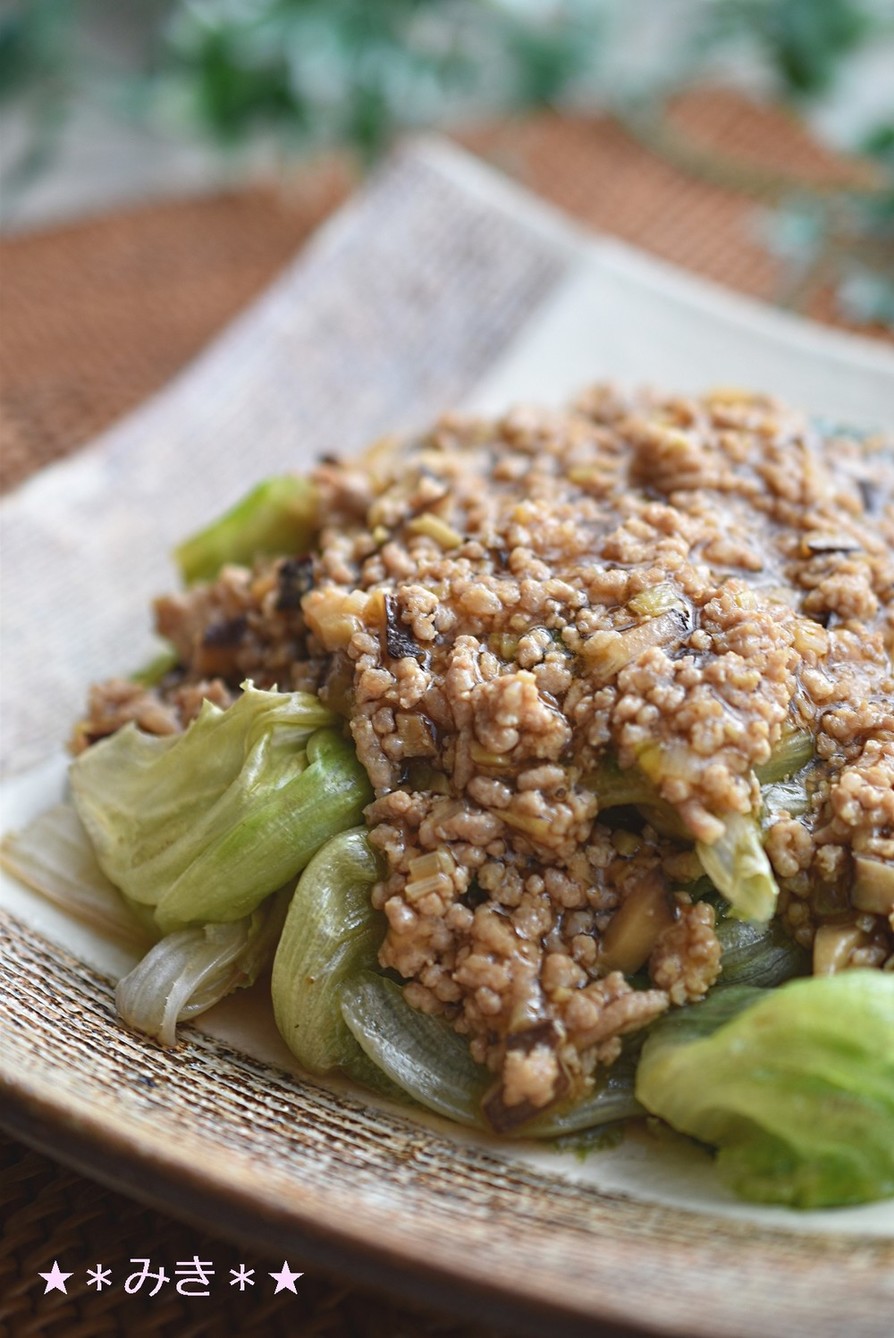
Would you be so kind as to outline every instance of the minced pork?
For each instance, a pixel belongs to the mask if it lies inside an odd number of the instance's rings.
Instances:
[[[157,628],[175,647],[179,665],[152,690],[119,680],[95,688],[77,747],[134,721],[155,734],[181,730],[206,697],[225,707],[248,677],[261,687],[313,690],[345,717],[376,795],[365,816],[384,871],[372,898],[384,921],[380,964],[399,973],[414,1007],[446,1016],[496,1077],[487,1110],[497,1127],[510,1127],[558,1099],[587,1091],[597,1066],[616,1059],[623,1039],[669,1008],[702,998],[724,969],[713,900],[702,898],[693,843],[718,841],[729,814],[754,815],[780,887],[779,916],[820,970],[894,966],[894,460],[891,442],[818,427],[770,397],[732,392],[669,397],[596,386],[561,413],[523,407],[495,421],[449,415],[424,436],[381,443],[357,463],[326,460],[315,471],[320,536],[313,552],[224,569],[217,580],[156,601]],[[800,749],[796,786],[764,803],[759,776],[792,741]]]

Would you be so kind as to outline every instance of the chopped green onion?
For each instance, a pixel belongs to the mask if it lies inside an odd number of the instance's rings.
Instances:
[[[723,834],[712,844],[697,841],[695,848],[703,868],[718,890],[728,901],[736,918],[761,922],[769,921],[774,913],[778,896],[778,888],[768,859],[762,845],[759,824],[751,817],[739,814],[729,814],[723,820]]]
[[[650,648],[660,646],[668,650],[675,649],[687,640],[692,629],[691,613],[686,603],[681,600],[674,605],[636,625],[621,631],[594,632],[583,644],[580,651],[588,666],[588,676],[598,682],[607,683]]]
[[[673,582],[661,582],[632,597],[628,602],[627,608],[644,618],[652,618],[672,610],[679,610],[688,615],[689,607],[683,595]]]

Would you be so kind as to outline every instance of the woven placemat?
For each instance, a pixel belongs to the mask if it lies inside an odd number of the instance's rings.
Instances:
[[[2,285],[0,335],[0,452],[3,488],[9,489],[36,469],[75,450],[166,383],[275,276],[324,217],[347,194],[346,174],[329,165],[319,171],[306,171],[285,191],[258,188],[208,197],[153,204],[46,231],[37,231],[0,242]]]
[[[298,172],[283,190],[252,189],[211,198],[155,204],[2,243],[3,292],[0,331],[0,427],[4,486],[11,487],[43,465],[76,449],[169,380],[222,326],[268,283],[353,183],[344,167],[332,163]],[[484,1335],[484,1330],[393,1304],[343,1280],[307,1273],[296,1292],[271,1297],[269,1286],[237,1295],[229,1289],[229,1271],[243,1264],[262,1279],[283,1261],[253,1256],[112,1193],[0,1135],[0,1335],[209,1334],[299,1334],[306,1338],[368,1338],[405,1334]],[[776,296],[779,270],[757,239],[754,201],[726,185],[681,172],[606,117],[565,119],[546,114],[515,123],[480,127],[461,136],[466,145],[585,223],[615,234],[677,264],[761,298]],[[732,153],[743,162],[827,182],[853,179],[853,169],[819,148],[788,118],[720,92],[682,100],[675,113],[694,141]],[[123,1276],[131,1259],[147,1257],[174,1279],[177,1260],[213,1260],[217,1284],[208,1298],[184,1297],[169,1283],[152,1298],[144,1291],[123,1297],[120,1284],[98,1294],[86,1287],[85,1268],[105,1264]],[[41,1277],[55,1259],[78,1261],[67,1295],[44,1292]],[[831,295],[814,293],[809,314],[834,322]]]
[[[348,191],[353,179],[343,163],[298,167],[279,190],[257,188],[203,199],[148,205],[62,228],[10,238],[1,244],[3,321],[0,327],[0,451],[3,489],[14,486],[35,469],[77,448],[168,381],[216,332],[271,280],[322,218]],[[759,211],[754,199],[729,185],[676,167],[609,118],[568,118],[548,113],[468,130],[459,136],[465,145],[587,225],[618,236],[676,264],[753,296],[775,301],[781,286],[780,262],[768,253],[759,235]],[[671,123],[686,136],[691,150],[719,151],[744,171],[755,168],[829,185],[861,181],[864,173],[814,142],[795,119],[778,110],[756,106],[731,92],[717,90],[688,95],[676,102]],[[810,293],[805,312],[817,319],[843,325],[828,286]]]
[[[57,1165],[0,1134],[0,1334],[5,1338],[96,1338],[123,1333],[175,1338],[214,1338],[256,1333],[275,1338],[447,1338],[501,1338],[495,1331],[401,1304],[342,1279],[327,1278],[309,1267],[295,1282],[295,1294],[286,1288],[277,1295],[269,1272],[280,1270],[284,1261],[239,1248],[142,1207]],[[57,1289],[45,1294],[41,1275],[57,1260],[68,1276],[65,1295]],[[148,1259],[152,1276],[139,1289],[125,1290],[128,1278],[141,1271],[139,1260]],[[91,1289],[88,1270],[104,1266],[112,1280],[101,1292]],[[194,1258],[207,1265],[205,1283],[189,1280],[183,1265]],[[252,1278],[240,1289],[230,1278],[241,1269]],[[291,1258],[290,1272],[303,1272],[301,1259]],[[169,1280],[158,1284],[162,1271]]]

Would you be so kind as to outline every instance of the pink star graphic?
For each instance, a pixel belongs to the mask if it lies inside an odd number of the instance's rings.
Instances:
[[[72,1272],[62,1272],[59,1267],[58,1262],[54,1260],[52,1268],[49,1272],[39,1274],[46,1282],[45,1290],[44,1294],[57,1290],[67,1295],[67,1290],[65,1285],[65,1281],[72,1276]]]
[[[270,1272],[269,1275],[277,1282],[275,1295],[284,1290],[288,1290],[297,1295],[295,1283],[299,1278],[303,1276],[303,1273],[292,1271],[285,1260],[282,1267],[278,1272]]]

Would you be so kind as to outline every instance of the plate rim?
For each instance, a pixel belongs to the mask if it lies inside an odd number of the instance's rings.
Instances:
[[[407,1218],[390,1220],[401,1186],[390,1187],[391,1203],[365,1200],[356,1215],[342,1185],[333,1192],[315,1180],[295,1199],[302,1157],[308,1167],[311,1147],[295,1144],[295,1175],[248,1183],[252,1149],[230,1158],[231,1181],[222,1173],[228,1150],[222,1142],[205,1163],[189,1156],[200,1146],[200,1126],[173,1148],[147,1116],[111,1102],[107,1109],[91,1091],[81,1094],[52,1075],[66,1072],[64,1062],[41,1055],[14,1074],[6,1058],[0,1061],[0,1124],[29,1145],[118,1191],[246,1246],[284,1247],[324,1267],[417,1301],[540,1335],[612,1332],[629,1337],[700,1335],[706,1338],[750,1338],[761,1333],[791,1334],[791,1328],[766,1323],[778,1309],[776,1286],[799,1267],[823,1311],[817,1333],[825,1337],[849,1321],[852,1334],[882,1335],[894,1276],[894,1238],[791,1229],[643,1200],[622,1192],[606,1191],[507,1160],[502,1175],[521,1179],[520,1207],[525,1205],[525,1190],[542,1198],[554,1184],[581,1214],[594,1204],[592,1249],[614,1251],[613,1260],[674,1280],[663,1316],[653,1309],[635,1324],[606,1286],[605,1269],[597,1264],[589,1287],[551,1300],[542,1285],[551,1243],[536,1202],[533,1222],[519,1223],[519,1246],[542,1245],[536,1265],[516,1278],[459,1266],[453,1222],[441,1189],[429,1195],[427,1220],[420,1226]],[[741,1271],[756,1307],[740,1320],[738,1305],[721,1314],[708,1305],[704,1324],[693,1310],[698,1291],[677,1280],[676,1264],[709,1236],[715,1262]],[[193,1028],[185,1028],[183,1039],[200,1058],[229,1060],[294,1087],[304,1101],[318,1085]],[[66,961],[112,990],[108,980],[9,912],[3,913],[14,934],[18,925],[64,968]],[[583,1234],[567,1221],[557,1221],[556,1243],[579,1253]],[[421,1257],[420,1250],[430,1248],[440,1221],[447,1238],[446,1256]],[[608,1213],[618,1211],[613,1244],[605,1230]],[[854,1287],[861,1289],[861,1311],[854,1317],[850,1307]],[[363,1105],[363,1096],[347,1093],[347,1112]],[[494,1220],[504,1229],[507,1212],[497,1203]],[[823,1292],[831,1261],[837,1271]],[[495,1252],[506,1261],[506,1237]],[[478,1188],[487,1191],[487,1174],[481,1174]],[[421,1127],[421,1145],[432,1132]],[[378,1224],[381,1235],[363,1235]],[[556,1282],[570,1278],[558,1268]],[[450,1139],[435,1129],[433,1139]]]

